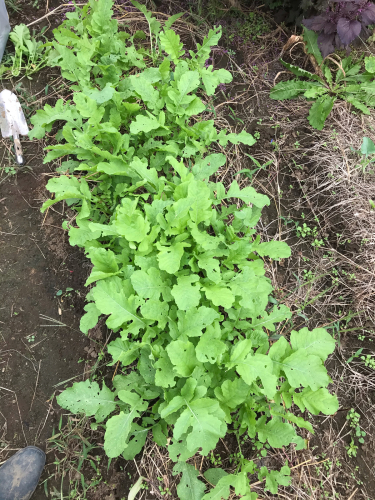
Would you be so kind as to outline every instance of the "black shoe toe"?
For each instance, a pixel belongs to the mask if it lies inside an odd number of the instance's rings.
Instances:
[[[46,455],[41,449],[33,446],[28,446],[18,452],[5,462],[5,463],[0,469],[0,500],[29,500],[37,486],[41,474],[45,465]]]

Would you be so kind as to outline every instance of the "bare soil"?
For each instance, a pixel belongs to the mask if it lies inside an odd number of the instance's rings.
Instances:
[[[31,444],[45,449],[45,442],[52,434],[52,429],[59,422],[60,412],[54,398],[58,384],[66,380],[77,380],[82,377],[84,366],[77,362],[85,357],[88,341],[79,331],[79,324],[84,298],[83,285],[88,272],[87,263],[83,254],[69,247],[64,232],[61,228],[61,215],[51,211],[45,219],[40,212],[40,202],[45,183],[44,173],[46,169],[41,163],[39,153],[34,161],[28,162],[38,151],[38,144],[29,144],[25,149],[26,162],[33,169],[11,177],[0,185],[0,318],[0,359],[1,381],[0,395],[1,407],[0,440],[7,445],[2,451],[1,460],[6,459],[6,452]],[[68,288],[72,289],[69,296],[62,299],[56,295],[60,289],[64,292]]]

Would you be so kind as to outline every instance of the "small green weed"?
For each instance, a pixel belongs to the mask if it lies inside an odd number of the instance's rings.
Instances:
[[[236,29],[236,33],[231,33],[228,37],[229,41],[233,41],[239,38],[246,43],[251,41],[255,41],[259,38],[257,37],[270,32],[270,25],[259,12],[250,12],[243,20],[238,22]]]
[[[9,175],[15,175],[17,172],[17,168],[13,166],[4,166],[2,168],[5,173]]]
[[[361,358],[360,359],[365,362],[364,363],[366,367],[369,367],[375,370],[375,359],[370,355],[363,356],[365,355],[363,355],[359,357]]]
[[[318,233],[318,231],[316,227],[311,227],[306,224],[308,223],[304,223],[300,226],[298,222],[296,222],[296,233],[298,237],[300,237],[305,238],[309,236],[316,237]]]
[[[267,161],[266,163],[262,165],[261,163],[252,156],[246,153],[245,153],[252,161],[255,165],[256,169],[243,169],[238,172],[238,174],[246,174],[250,181],[252,181],[253,175],[260,170],[265,170],[268,166],[272,164],[272,160]]]
[[[351,429],[351,440],[350,444],[346,448],[349,457],[356,457],[357,453],[358,447],[355,443],[355,438],[357,438],[359,443],[364,444],[364,437],[366,436],[366,432],[361,430],[359,422],[360,420],[360,414],[356,412],[352,407],[348,413],[346,418],[349,422],[349,425]]]
[[[100,455],[95,455],[94,450],[98,448],[95,443],[91,444],[84,436],[88,434],[88,421],[86,418],[76,419],[69,418],[66,425],[63,428],[61,416],[57,429],[52,431],[52,437],[47,440],[48,444],[48,449],[54,453],[55,459],[54,463],[57,477],[61,477],[61,482],[59,490],[54,486],[48,487],[50,479],[55,475],[48,477],[43,483],[45,494],[53,499],[60,500],[86,500],[88,492],[94,492],[99,484],[103,483],[103,478],[99,467],[101,459]],[[82,472],[85,468],[85,474]],[[86,478],[90,475],[90,479]]]
[[[10,13],[17,13],[21,12],[22,9],[17,0],[5,0],[5,3],[6,7]]]

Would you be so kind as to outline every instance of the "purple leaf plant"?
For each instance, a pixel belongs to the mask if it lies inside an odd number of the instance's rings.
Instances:
[[[335,48],[346,48],[362,33],[363,37],[367,37],[368,33],[367,26],[371,24],[375,23],[375,4],[366,0],[340,0],[342,1],[331,0],[326,11],[321,14],[302,21],[307,28],[319,33],[318,40],[318,45],[324,57],[334,52]]]

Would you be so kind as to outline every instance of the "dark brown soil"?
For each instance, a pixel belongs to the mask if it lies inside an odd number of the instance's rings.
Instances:
[[[9,445],[8,451],[28,445],[36,445],[45,448],[45,440],[52,436],[52,428],[59,422],[60,410],[54,398],[63,381],[82,379],[84,365],[77,363],[87,353],[83,350],[89,341],[79,332],[79,319],[82,313],[83,297],[83,285],[88,272],[87,263],[83,254],[68,246],[64,232],[61,228],[61,216],[51,210],[45,219],[40,212],[40,199],[44,189],[45,179],[42,174],[47,169],[38,162],[31,162],[32,173],[26,171],[0,184],[0,333],[1,407],[0,440]],[[25,148],[26,161],[34,155],[34,145]],[[70,297],[56,296],[59,290],[65,291],[71,287]],[[54,320],[65,325],[60,327]],[[45,497],[37,494],[36,499]]]

